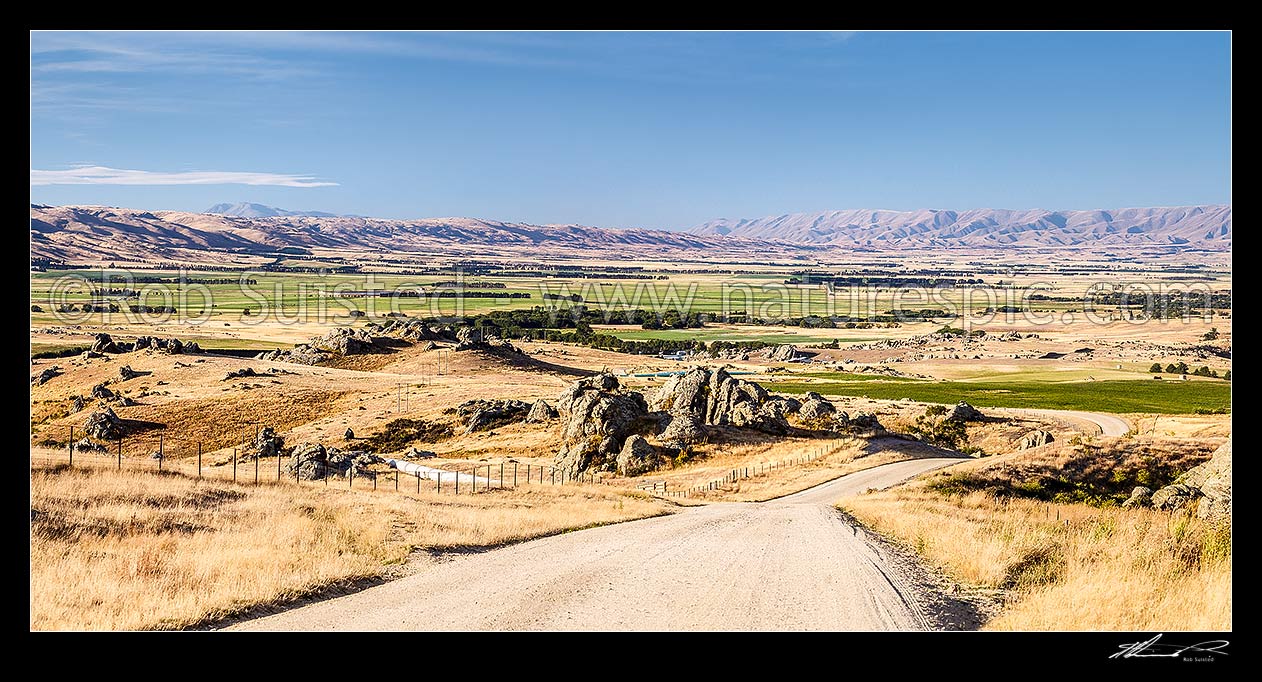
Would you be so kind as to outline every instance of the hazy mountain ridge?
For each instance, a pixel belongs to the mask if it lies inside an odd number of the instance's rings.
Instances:
[[[1201,206],[1136,208],[1112,210],[1077,210],[1069,211],[981,209],[962,211],[940,210],[898,211],[864,209],[792,214],[751,219],[715,219],[689,230],[690,234],[741,237],[801,244],[906,248],[922,246],[943,247],[975,247],[1072,246],[1093,243],[1104,245],[1138,244],[1151,245],[1192,245],[1209,248],[1231,248],[1231,205],[1207,205]]]
[[[289,216],[252,218],[203,213],[140,210],[98,206],[47,206],[31,205],[31,252],[33,256],[69,260],[150,260],[166,258],[195,259],[198,251],[257,253],[271,253],[283,247],[315,247],[407,252],[436,251],[462,245],[565,247],[575,249],[630,249],[638,251],[687,251],[720,248],[776,248],[767,242],[656,230],[608,229],[575,225],[535,225],[468,218],[433,218],[413,220],[394,220],[348,217]]]
[[[318,211],[293,211],[251,202],[239,202],[237,203],[218,203],[203,211],[203,213],[248,218],[281,217],[305,216],[318,217],[341,217],[337,214]]]

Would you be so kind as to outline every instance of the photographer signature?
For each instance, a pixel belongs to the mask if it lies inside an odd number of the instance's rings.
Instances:
[[[1182,656],[1186,653],[1197,654],[1218,654],[1229,655],[1222,649],[1229,645],[1228,640],[1211,640],[1189,645],[1177,645],[1160,643],[1163,634],[1159,634],[1146,641],[1130,643],[1120,645],[1119,650],[1111,655],[1109,659],[1124,658],[1177,658]]]

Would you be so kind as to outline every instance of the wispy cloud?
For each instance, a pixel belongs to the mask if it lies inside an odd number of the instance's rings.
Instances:
[[[64,170],[30,170],[30,182],[31,186],[42,185],[195,185],[238,184],[262,186],[277,186],[302,188],[335,186],[339,183],[318,180],[310,175],[254,172],[208,171],[156,172],[139,170],[117,169],[99,166],[85,166]]]

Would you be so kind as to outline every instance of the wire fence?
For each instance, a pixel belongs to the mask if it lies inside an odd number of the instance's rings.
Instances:
[[[83,433],[76,427],[68,427],[67,440],[60,442],[47,438],[30,447],[31,470],[63,467],[105,470],[150,472],[245,484],[311,484],[359,489],[429,492],[443,494],[473,494],[532,485],[609,485],[609,477],[585,472],[576,476],[561,468],[507,459],[499,462],[447,463],[441,468],[419,465],[414,462],[397,460],[397,465],[386,471],[368,469],[352,462],[343,469],[330,466],[328,460],[314,457],[304,460],[300,450],[288,456],[254,456],[247,445],[208,451],[200,441],[169,436],[163,432],[134,434],[110,441],[75,439]]]
[[[663,480],[645,483],[638,486],[642,490],[658,496],[687,498],[695,494],[720,490],[726,490],[727,486],[739,480],[752,478],[790,467],[812,462],[832,454],[842,447],[845,441],[841,439],[830,439],[827,444],[816,448],[812,448],[809,452],[789,458],[770,462],[758,463],[731,469],[721,477],[705,483],[688,487],[678,486],[672,490],[668,481]]]
[[[133,434],[111,441],[75,439],[82,429],[68,426],[67,440],[58,443],[46,438],[30,450],[32,469],[63,467],[162,473],[245,484],[312,484],[361,489],[423,492],[427,490],[440,494],[472,494],[532,485],[610,485],[616,477],[599,473],[572,474],[563,468],[508,459],[499,462],[445,463],[441,469],[398,459],[389,471],[371,470],[352,463],[343,470],[329,467],[326,459],[303,460],[299,451],[289,456],[254,456],[246,442],[236,447],[208,451],[201,441],[169,436],[161,431]],[[838,439],[795,457],[731,469],[719,478],[695,486],[672,486],[669,480],[646,481],[633,487],[654,496],[686,498],[702,493],[724,490],[736,482],[815,461],[836,452],[845,441]],[[304,463],[322,476],[304,475]]]

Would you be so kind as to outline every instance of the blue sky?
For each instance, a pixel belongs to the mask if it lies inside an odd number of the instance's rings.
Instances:
[[[33,202],[103,204],[149,209],[200,210],[219,202],[254,201],[275,206],[395,218],[453,216],[624,227],[685,228],[715,217],[749,217],[829,209],[1010,208],[1085,209],[1231,202],[1230,33],[391,33],[36,33],[31,34],[31,196]]]

